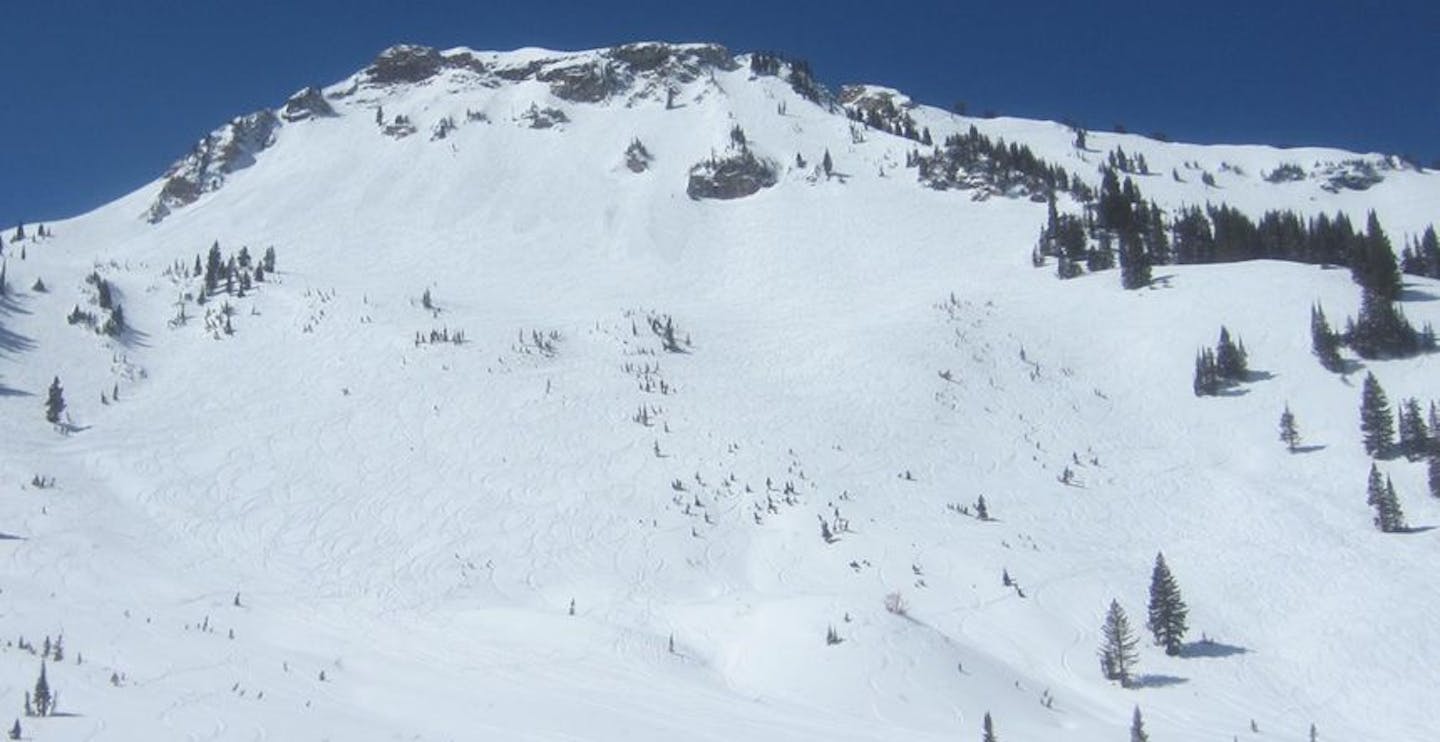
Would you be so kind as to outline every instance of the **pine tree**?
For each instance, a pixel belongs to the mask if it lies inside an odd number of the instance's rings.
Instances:
[[[1382,531],[1390,533],[1408,530],[1404,515],[1392,482],[1388,476],[1386,478],[1385,493],[1378,507],[1378,525]]]
[[[1429,491],[1432,497],[1440,498],[1440,453],[1432,453],[1429,459],[1427,467],[1428,483]]]
[[[1317,357],[1324,368],[1332,372],[1340,372],[1343,368],[1343,362],[1339,354],[1340,339],[1329,326],[1321,306],[1317,303],[1312,307],[1311,318],[1312,353]]]
[[[8,733],[9,739],[14,740],[20,740],[23,733],[19,719],[17,718]]]
[[[52,696],[46,675],[46,664],[42,659],[40,674],[36,682],[32,698],[34,710],[38,716],[48,716],[52,709]]]
[[[1218,375],[1222,379],[1234,382],[1243,381],[1247,371],[1247,361],[1246,354],[1243,348],[1243,342],[1238,347],[1232,339],[1226,327],[1222,326],[1218,343],[1215,350],[1215,361]]]
[[[1184,635],[1188,627],[1186,623],[1188,609],[1180,593],[1177,583],[1164,560],[1163,553],[1157,553],[1150,587],[1147,626],[1154,636],[1156,644],[1164,647],[1167,655],[1176,656],[1180,654]]]
[[[1107,679],[1118,680],[1122,686],[1129,686],[1132,670],[1138,658],[1135,648],[1138,642],[1130,627],[1127,616],[1117,600],[1112,600],[1102,628],[1102,645],[1099,653],[1102,671]]]
[[[1147,733],[1144,728],[1143,719],[1138,704],[1134,709],[1130,731],[1130,742],[1149,742],[1149,738]]]
[[[1219,392],[1221,385],[1221,381],[1213,351],[1208,348],[1204,348],[1196,355],[1196,362],[1193,388],[1195,396],[1213,396]]]
[[[261,264],[266,274],[274,273],[275,269],[275,263],[276,257],[274,247],[272,246],[267,248],[262,258]]]
[[[827,177],[831,175],[833,170],[833,161],[827,147],[824,153],[822,160],[822,167],[823,171]]]
[[[982,742],[998,742],[998,737],[994,731],[993,722],[990,713],[987,711],[984,715],[982,723]]]
[[[1404,515],[1391,481],[1386,477],[1383,481],[1377,467],[1372,463],[1367,489],[1367,503],[1377,511],[1372,521],[1378,530],[1387,533],[1399,532],[1406,529]]]
[[[1428,418],[1429,423],[1428,427],[1432,435],[1431,446],[1432,453],[1440,454],[1440,408],[1435,401],[1432,400],[1429,405]]]
[[[1394,439],[1394,420],[1384,391],[1372,373],[1367,373],[1363,386],[1361,412],[1361,429],[1366,452],[1373,457],[1384,458],[1390,454]]]
[[[45,419],[52,424],[59,424],[61,415],[66,406],[63,396],[63,389],[60,383],[57,375],[49,388],[45,405]]]
[[[1122,288],[1129,290],[1142,288],[1149,285],[1152,278],[1150,258],[1146,253],[1144,243],[1137,231],[1126,230],[1121,232],[1119,237],[1120,247],[1119,254]]]
[[[1410,461],[1416,461],[1425,455],[1430,447],[1430,431],[1427,426],[1418,399],[1408,398],[1402,402],[1399,415],[1399,449]]]
[[[1292,453],[1296,451],[1300,438],[1293,413],[1290,410],[1287,403],[1281,416],[1279,424],[1280,438],[1286,445],[1288,450]]]
[[[213,294],[217,287],[223,267],[221,252],[217,241],[215,241],[207,254],[204,272],[204,289],[207,294]]]

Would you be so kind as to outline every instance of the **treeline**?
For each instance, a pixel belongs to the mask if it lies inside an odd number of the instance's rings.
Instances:
[[[1408,242],[1400,262],[1374,211],[1369,212],[1364,230],[1357,229],[1343,212],[1306,219],[1292,211],[1271,210],[1257,222],[1239,210],[1224,204],[1184,208],[1169,216],[1152,201],[1147,202],[1131,177],[1120,178],[1116,167],[1105,166],[1099,195],[1081,215],[1059,214],[1052,197],[1048,218],[1031,256],[1037,268],[1055,257],[1058,277],[1067,278],[1120,266],[1122,288],[1135,289],[1150,285],[1154,265],[1236,262],[1258,258],[1347,267],[1362,292],[1360,315],[1347,321],[1343,334],[1330,329],[1318,307],[1312,321],[1316,352],[1328,369],[1338,370],[1344,367],[1336,350],[1346,344],[1364,359],[1403,357],[1437,349],[1433,328],[1414,329],[1397,304],[1403,292],[1402,268],[1413,274],[1440,277],[1440,244],[1433,227]],[[1113,159],[1134,166],[1122,153],[1112,153]]]
[[[1343,213],[1305,218],[1291,210],[1270,210],[1257,221],[1227,204],[1186,207],[1167,215],[1145,198],[1131,177],[1119,178],[1124,168],[1105,166],[1098,198],[1079,216],[1052,214],[1037,242],[1037,257],[1054,257],[1076,262],[1093,262],[1087,252],[1095,247],[1117,249],[1121,261],[1130,256],[1148,265],[1218,263],[1265,259],[1350,267],[1357,283],[1380,292],[1388,301],[1400,298],[1401,272],[1440,279],[1440,242],[1432,225],[1418,238],[1409,238],[1398,263],[1391,243],[1372,210],[1362,231]],[[1077,244],[1072,230],[1078,225],[1092,245]],[[1071,266],[1062,266],[1058,271],[1063,278],[1079,274]],[[1101,270],[1115,263],[1101,259]],[[1118,157],[1130,167],[1132,162],[1121,153]],[[1127,245],[1138,247],[1126,254]]]

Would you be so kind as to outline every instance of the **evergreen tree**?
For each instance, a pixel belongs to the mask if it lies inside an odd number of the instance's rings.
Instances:
[[[63,396],[63,389],[57,375],[49,388],[44,408],[46,421],[57,425],[66,406]]]
[[[274,247],[272,246],[267,248],[262,258],[261,264],[266,274],[274,273],[275,269],[275,263],[276,257]]]
[[[1197,353],[1193,388],[1195,396],[1212,396],[1218,393],[1221,387],[1221,381],[1213,351],[1207,347]]]
[[[1416,461],[1425,455],[1431,447],[1430,432],[1427,426],[1418,399],[1408,398],[1402,402],[1399,414],[1399,449],[1410,461]]]
[[[1280,438],[1286,445],[1288,450],[1293,453],[1297,448],[1300,438],[1293,413],[1292,413],[1287,403],[1281,415],[1279,424]]]
[[[207,254],[204,272],[204,287],[206,293],[213,294],[217,287],[223,268],[223,262],[218,242],[215,241]]]
[[[1399,298],[1402,286],[1400,271],[1389,240],[1379,223],[1376,213],[1371,210],[1368,215],[1366,231],[1353,248],[1350,267],[1354,281],[1368,291],[1376,294],[1388,302]]]
[[[1149,742],[1149,738],[1144,728],[1143,719],[1138,704],[1134,709],[1130,731],[1130,742]]]
[[[982,723],[982,742],[998,742],[998,737],[995,732],[992,719],[988,710],[984,715]]]
[[[36,682],[33,693],[33,708],[38,716],[48,716],[52,709],[52,695],[46,675],[46,663],[42,659],[40,674]]]
[[[1150,284],[1152,277],[1150,259],[1146,252],[1144,242],[1138,232],[1125,231],[1120,234],[1119,240],[1120,244],[1119,257],[1122,288],[1130,290],[1146,287]]]
[[[1367,487],[1367,503],[1375,509],[1374,524],[1381,532],[1390,533],[1406,530],[1405,519],[1391,481],[1387,477],[1382,480],[1381,475],[1376,465],[1372,464]]]
[[[1321,306],[1317,303],[1312,307],[1311,320],[1312,353],[1317,357],[1324,368],[1332,372],[1340,372],[1343,368],[1343,362],[1339,354],[1340,339],[1329,326]]]
[[[18,718],[17,718],[8,733],[9,739],[14,740],[21,740],[23,732]]]
[[[1432,497],[1440,498],[1440,453],[1432,453],[1428,461],[1427,470],[1429,491]]]
[[[1157,553],[1150,586],[1147,626],[1154,636],[1156,644],[1164,647],[1167,655],[1176,656],[1180,654],[1184,635],[1188,627],[1186,623],[1188,608],[1182,598],[1177,583],[1164,560],[1163,553]]]
[[[1410,356],[1422,351],[1433,350],[1428,333],[1417,332],[1395,303],[1369,288],[1362,292],[1361,306],[1357,317],[1347,329],[1347,342],[1356,353],[1368,359]]]
[[[1112,600],[1102,628],[1102,645],[1099,653],[1102,671],[1107,679],[1119,681],[1122,686],[1129,686],[1132,670],[1138,658],[1135,648],[1138,642],[1130,627],[1127,616],[1117,600]]]
[[[1387,476],[1385,485],[1384,494],[1376,506],[1377,513],[1375,523],[1380,530],[1387,533],[1392,533],[1407,530],[1407,524],[1391,479]]]
[[[822,160],[822,167],[823,171],[827,177],[831,175],[833,170],[833,161],[827,147],[824,153]]]
[[[1247,371],[1248,363],[1242,342],[1239,346],[1233,341],[1226,327],[1222,326],[1218,343],[1215,352],[1215,360],[1218,374],[1221,379],[1233,382],[1243,381]]]
[[[1394,431],[1394,422],[1387,398],[1378,381],[1372,373],[1367,373],[1362,392],[1361,417],[1361,429],[1366,453],[1373,457],[1380,458],[1388,457],[1393,447]]]

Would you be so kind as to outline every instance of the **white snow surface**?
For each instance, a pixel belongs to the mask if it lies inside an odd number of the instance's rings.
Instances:
[[[1373,371],[1391,397],[1440,398],[1435,356],[1364,364],[1348,377],[1327,373],[1309,354],[1308,309],[1319,300],[1335,324],[1359,306],[1347,271],[1276,262],[1158,268],[1155,289],[1124,292],[1114,271],[1063,282],[1028,263],[1045,204],[926,189],[902,163],[915,143],[872,130],[856,144],[846,118],[800,98],[780,77],[754,77],[743,63],[681,85],[673,111],[661,97],[572,104],[534,80],[490,86],[452,69],[422,84],[328,89],[338,116],[284,124],[254,164],[154,226],[142,218],[161,182],[50,229],[55,236],[4,244],[11,296],[0,310],[0,518],[1,726],[20,713],[41,661],[13,644],[63,634],[66,657],[46,670],[63,716],[20,720],[29,739],[342,740],[975,740],[988,710],[1003,740],[1122,740],[1137,704],[1153,740],[1304,739],[1312,722],[1324,739],[1435,740],[1434,679],[1440,653],[1439,531],[1384,535],[1371,526],[1358,424],[1359,378]],[[1094,132],[1084,153],[1060,124],[1005,118],[979,121],[920,106],[911,113],[939,139],[974,125],[1098,182],[1096,166],[1117,143],[1159,172],[1138,185],[1164,207],[1224,202],[1248,211],[1377,212],[1396,246],[1440,217],[1440,177],[1396,168],[1369,191],[1326,193],[1315,179],[1275,185],[1261,178],[1278,165],[1385,159],[1333,150],[1175,144]],[[187,268],[217,240],[226,254],[275,246],[279,271],[244,298],[220,296],[172,327],[176,298],[199,284],[165,271],[177,261]],[[686,198],[688,168],[724,148],[739,123],[756,152],[786,166],[777,185],[733,202]],[[1143,630],[1150,567],[1162,549],[1191,608],[1190,656],[1167,658]],[[1262,378],[1231,397],[1192,396],[1193,356],[1223,325],[1241,336]],[[1105,681],[1096,659],[1102,615],[1115,597],[1143,637],[1137,689]],[[89,302],[92,269],[112,283],[132,329],[117,341],[65,323],[68,311]],[[1413,526],[1440,525],[1440,502],[1425,496],[1424,463],[1385,461]],[[1407,316],[1440,324],[1440,284],[1407,276]],[[63,434],[41,417],[46,386],[60,377],[72,430]],[[1291,455],[1277,439],[1277,418],[1288,402],[1311,449]],[[686,352],[666,353],[646,323],[650,314],[671,316]],[[395,140],[374,124],[376,106],[410,117],[418,133]],[[569,122],[537,131],[519,118],[532,104],[564,110]],[[846,183],[792,167],[797,151],[813,166],[828,148]],[[638,137],[655,158],[648,172],[631,173],[622,153]],[[235,334],[206,330],[203,315],[228,300]],[[986,523],[951,510],[983,494],[996,520]],[[463,330],[466,343],[415,345],[416,333]],[[477,53],[516,66],[565,52]],[[817,517],[833,523],[837,510],[850,527],[826,544]],[[884,596],[899,591],[909,615],[887,613]],[[459,125],[442,140],[429,133],[447,115]],[[1080,486],[1056,481],[1068,464]],[[1025,594],[1000,585],[1006,569]]]

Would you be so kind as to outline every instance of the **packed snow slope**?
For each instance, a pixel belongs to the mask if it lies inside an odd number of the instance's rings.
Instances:
[[[856,125],[840,110],[716,47],[643,45],[584,53],[395,49],[354,77],[218,131],[156,183],[95,211],[4,242],[8,294],[0,311],[0,529],[4,534],[0,722],[19,717],[42,664],[34,645],[63,634],[64,658],[46,667],[60,716],[19,719],[31,739],[977,740],[987,710],[1003,740],[1123,740],[1137,705],[1153,740],[1307,739],[1433,740],[1440,531],[1385,535],[1372,528],[1358,418],[1361,377],[1373,371],[1394,400],[1440,397],[1436,357],[1356,363],[1346,376],[1325,372],[1309,353],[1308,309],[1320,300],[1334,323],[1358,310],[1348,272],[1277,262],[1158,268],[1152,288],[1124,292],[1114,270],[1062,281],[1029,261],[1047,207],[1028,198],[925,187],[904,164],[916,142]],[[1163,207],[1224,202],[1247,211],[1376,212],[1397,244],[1439,217],[1440,179],[1379,157],[1329,150],[1175,144],[1095,132],[1081,151],[1067,128],[1050,122],[965,118],[919,105],[906,110],[938,140],[974,125],[1098,183],[1104,153],[1118,144],[1160,173],[1140,184]],[[1168,658],[1143,631],[1151,565],[1162,549],[1191,608],[1188,651]],[[1243,338],[1259,380],[1215,399],[1191,394],[1193,357],[1224,325]],[[691,167],[738,152],[733,127],[776,182],[740,199],[688,198]],[[275,248],[275,271],[248,289],[194,302],[203,280],[191,271],[217,241],[223,257]],[[1097,659],[1102,617],[1114,597],[1144,639],[1133,689],[1104,680]],[[1424,463],[1385,460],[1412,526],[1440,525],[1440,502],[1426,496]],[[114,338],[66,321],[73,308],[98,313],[93,271],[123,306],[127,330]],[[1409,278],[1404,309],[1413,322],[1440,321],[1440,284]],[[1321,174],[1362,162],[1384,177],[1364,190],[1326,188]],[[1308,447],[1291,455],[1277,439],[1276,421],[1288,402]],[[56,376],[68,405],[60,427],[45,421],[42,406]],[[1262,175],[1291,162],[1313,175],[1277,185]],[[625,150],[638,139],[650,157],[634,168]],[[970,516],[983,494],[992,520]]]

